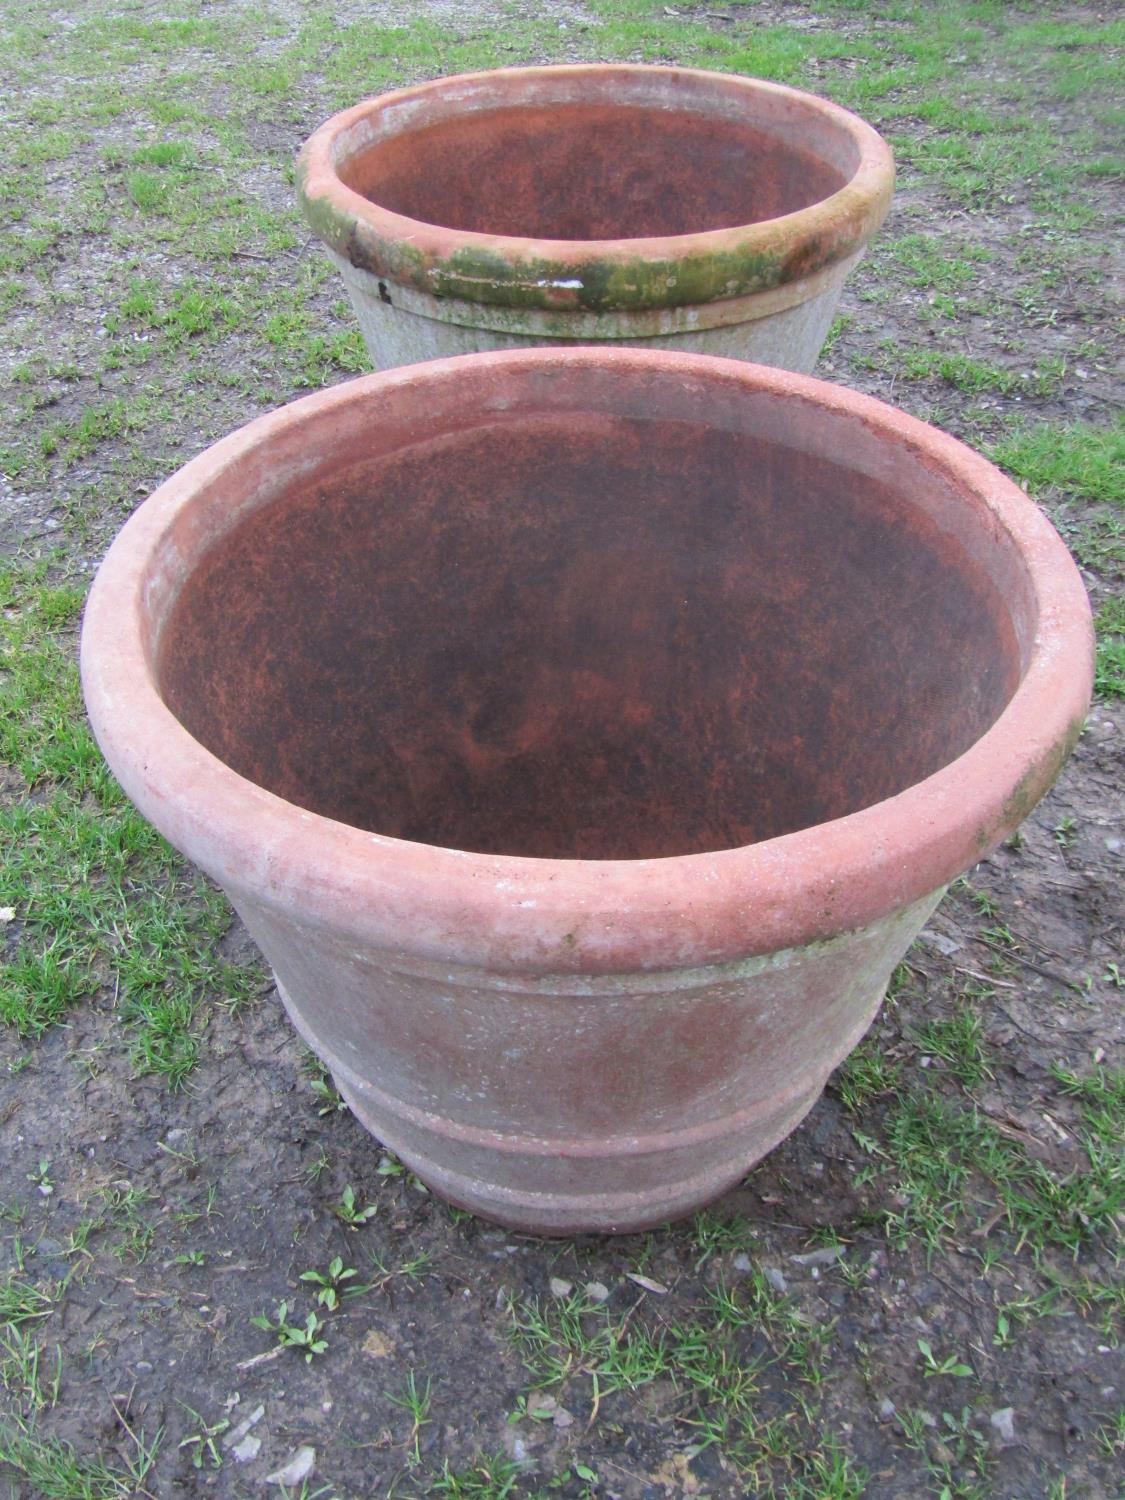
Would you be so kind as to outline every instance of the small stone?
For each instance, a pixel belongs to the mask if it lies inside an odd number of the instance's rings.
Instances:
[[[789,1259],[795,1264],[803,1266],[823,1266],[832,1264],[843,1258],[846,1249],[841,1245],[823,1247],[813,1251],[802,1254],[790,1255]]]
[[[659,1295],[666,1295],[670,1289],[663,1283],[640,1273],[626,1272],[627,1278],[646,1291]]]
[[[238,1443],[231,1447],[230,1452],[237,1463],[245,1463],[253,1460],[257,1455],[261,1447],[261,1440],[250,1433]]]
[[[788,1283],[783,1273],[779,1268],[772,1266],[763,1266],[762,1273],[768,1284],[779,1294],[785,1294],[788,1290]]]
[[[379,1359],[389,1358],[394,1354],[395,1344],[378,1330],[373,1329],[368,1332],[361,1346],[364,1354],[372,1358]]]
[[[135,1363],[134,1369],[138,1373],[151,1373],[155,1367],[151,1362],[144,1360],[140,1360]]]
[[[286,1464],[266,1477],[266,1482],[283,1486],[287,1488],[299,1485],[312,1471],[315,1465],[316,1453],[314,1448],[307,1445],[300,1446]]]
[[[733,1269],[743,1272],[749,1272],[752,1268],[752,1262],[750,1257],[744,1252],[739,1252],[733,1257],[731,1262]]]
[[[552,1296],[559,1299],[564,1299],[570,1296],[573,1290],[573,1282],[557,1277],[551,1277],[549,1281],[549,1289]]]
[[[585,1284],[583,1289],[586,1299],[594,1303],[603,1303],[611,1296],[610,1289],[603,1283],[599,1281],[590,1281]]]
[[[879,1403],[878,1408],[878,1413],[881,1420],[886,1421],[890,1420],[896,1413],[896,1408],[895,1403],[885,1396]]]
[[[1003,1443],[1011,1443],[1015,1442],[1014,1417],[1014,1410],[1010,1407],[993,1411],[990,1416],[990,1424],[995,1429]]]
[[[560,1406],[555,1411],[553,1417],[553,1423],[556,1429],[563,1430],[573,1425],[575,1418],[566,1408]]]
[[[9,906],[0,907],[0,923],[7,924],[14,920],[16,913],[14,908]]]
[[[265,1405],[259,1404],[223,1438],[224,1445],[234,1450],[249,1433],[251,1428],[265,1415]],[[239,1461],[246,1461],[240,1457]]]
[[[923,931],[919,938],[920,942],[947,957],[951,956],[960,950],[963,946],[962,941],[937,931]]]

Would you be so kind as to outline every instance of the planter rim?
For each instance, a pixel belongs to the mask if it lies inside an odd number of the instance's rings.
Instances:
[[[785,286],[831,266],[861,250],[883,222],[890,205],[895,176],[892,150],[879,134],[858,116],[818,96],[768,81],[697,69],[633,64],[581,64],[502,69],[449,76],[368,99],[328,119],[307,140],[297,159],[297,190],[300,207],[313,230],[330,248],[360,269],[433,295],[522,308],[603,312],[703,305]],[[591,86],[627,107],[629,89],[662,82],[765,105],[780,116],[813,118],[848,137],[857,152],[856,166],[845,185],[826,198],[792,213],[735,227],[686,234],[626,239],[570,240],[495,235],[431,224],[385,209],[344,184],[337,169],[347,133],[392,110],[437,109],[459,97],[487,92],[497,107],[514,107],[567,87]]]
[[[1082,730],[1093,675],[1093,634],[1086,592],[1066,547],[1038,508],[993,465],[948,435],[872,398],[796,373],[716,357],[626,348],[504,351],[435,361],[350,380],[257,418],[204,451],[158,488],[127,522],[102,563],[88,600],[80,645],[83,683],[93,731],[125,792],[163,835],[234,894],[254,890],[256,899],[399,953],[404,963],[453,962],[495,970],[590,975],[709,966],[797,947],[863,926],[940,888],[982,858],[1016,827],[1050,786]],[[194,739],[163,703],[143,642],[147,596],[162,587],[151,568],[175,519],[237,471],[239,462],[295,424],[345,422],[398,387],[424,389],[438,382],[483,383],[503,366],[545,370],[582,366],[734,385],[848,416],[973,494],[991,526],[1010,537],[1025,566],[1038,619],[1024,676],[1000,717],[961,756],[895,796],[843,817],[748,846],[646,860],[574,860],[474,853],[386,837],[301,809],[239,775]]]

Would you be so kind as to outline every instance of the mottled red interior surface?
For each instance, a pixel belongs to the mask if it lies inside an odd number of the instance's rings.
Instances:
[[[735,227],[792,213],[830,196],[844,186],[847,175],[810,152],[738,121],[678,110],[596,104],[557,104],[462,112],[454,119],[397,134],[337,164],[342,182],[382,207],[421,221],[458,230],[521,237],[578,240],[614,239],[686,234]]]
[[[299,482],[237,526],[196,567],[162,629],[157,675],[168,705],[193,735],[236,771],[301,807],[383,834],[469,850],[584,859],[665,856],[743,845],[844,815],[902,790],[963,752],[996,718],[1019,681],[1019,653],[1008,614],[979,567],[903,495],[808,453],[697,423],[574,414],[511,417],[350,465],[327,481]]]

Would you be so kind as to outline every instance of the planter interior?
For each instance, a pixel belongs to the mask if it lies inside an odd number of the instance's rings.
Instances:
[[[330,459],[271,483],[269,500],[246,513],[194,567],[167,614],[154,649],[159,690],[182,726],[230,768],[299,808],[400,839],[467,850],[555,859],[636,860],[740,847],[843,817],[902,792],[958,757],[994,723],[1018,686],[1035,622],[1030,589],[1002,536],[976,540],[948,517],[948,484],[901,447],[872,464],[846,456],[833,425],[808,404],[760,392],[729,412],[624,370],[575,382],[557,410],[565,380],[538,373],[501,412],[477,408],[467,381],[454,431],[374,436],[363,422],[338,432]]]
[[[582,241],[677,236],[738,227],[795,213],[843,189],[858,164],[859,151],[852,138],[817,121],[805,122],[797,140],[726,115],[660,103],[613,104],[597,101],[478,109],[376,141],[337,161],[339,174],[346,187],[395,214],[460,231],[541,239]]]

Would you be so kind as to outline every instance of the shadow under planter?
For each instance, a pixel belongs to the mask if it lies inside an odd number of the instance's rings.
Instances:
[[[544,343],[619,341],[731,356],[801,370],[811,369],[827,333],[843,282],[887,213],[895,180],[891,152],[880,136],[856,116],[814,96],[767,82],[682,68],[590,65],[512,69],[451,77],[367,101],[330,119],[308,140],[297,165],[300,206],[344,278],[373,361],[380,369],[443,356]]]
[[[710,358],[625,350],[562,350],[475,356],[364,378],[302,400],[233,434],[175,475],[128,523],[99,572],[83,629],[83,675],[93,725],[113,769],[142,812],[225,887],[273,967],[290,1014],[359,1117],[439,1193],[492,1219],[543,1232],[637,1229],[690,1211],[724,1190],[801,1119],[874,1017],[892,970],[952,879],[1008,835],[1052,782],[1081,728],[1093,668],[1089,610],[1076,569],[1046,519],[999,471],[950,438],[877,402],[806,378]]]

